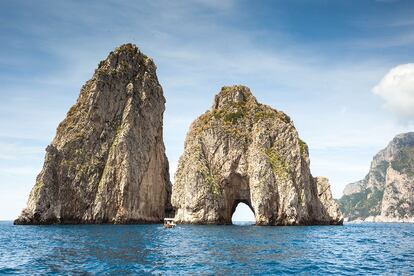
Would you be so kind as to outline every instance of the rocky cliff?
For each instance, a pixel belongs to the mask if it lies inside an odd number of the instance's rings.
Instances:
[[[106,60],[102,61],[92,77],[82,88],[77,102],[69,111],[66,118],[58,127],[56,135],[51,144],[47,147],[44,165],[30,194],[27,206],[15,223],[20,224],[83,223],[117,223],[160,222],[170,207],[171,184],[169,180],[168,165],[163,142],[163,115],[165,107],[165,101],[162,88],[157,80],[155,64],[134,45],[127,44],[121,46],[109,54]]]
[[[384,221],[385,222],[391,221],[414,222],[414,132],[397,135],[385,149],[381,150],[373,159],[369,173],[363,180],[349,184],[345,187],[343,197],[338,201],[340,205],[341,209],[348,220]]]
[[[328,181],[324,178],[312,178],[309,167],[308,147],[299,137],[291,119],[286,114],[259,103],[246,86],[223,87],[215,99],[212,108],[193,122],[186,138],[184,152],[179,161],[172,193],[172,203],[176,210],[175,220],[180,223],[213,224],[230,224],[232,215],[239,202],[244,202],[254,211],[257,225],[342,224],[342,217],[337,205],[332,198]]]

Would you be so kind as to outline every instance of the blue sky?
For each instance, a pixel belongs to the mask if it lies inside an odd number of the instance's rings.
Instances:
[[[131,42],[137,44],[143,52],[153,58],[158,67],[158,76],[167,100],[164,128],[167,151],[173,173],[183,148],[185,135],[191,122],[210,107],[214,96],[223,85],[242,84],[249,86],[258,100],[285,112],[292,118],[301,136],[309,145],[312,171],[315,176],[322,175],[330,178],[334,196],[339,197],[345,184],[361,179],[367,173],[372,156],[387,144],[396,134],[414,129],[410,115],[400,116],[397,105],[390,108],[382,97],[372,92],[389,70],[399,65],[414,62],[414,2],[385,0],[332,1],[266,1],[206,0],[184,1],[5,1],[0,2],[0,219],[14,219],[25,205],[29,192],[42,165],[45,147],[51,142],[58,124],[75,101],[84,82],[90,78],[98,64],[109,52],[122,43]]]

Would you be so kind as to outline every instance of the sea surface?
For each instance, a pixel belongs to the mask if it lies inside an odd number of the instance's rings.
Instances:
[[[103,274],[125,275],[132,274],[144,275],[148,274],[171,275],[267,275],[271,274],[336,275],[414,275],[414,224],[347,224],[343,226],[271,227],[263,227],[250,225],[206,226],[180,225],[173,229],[164,229],[162,225],[92,225],[70,226],[15,226],[10,222],[0,222],[0,274],[23,274],[27,275],[68,274],[76,275]]]

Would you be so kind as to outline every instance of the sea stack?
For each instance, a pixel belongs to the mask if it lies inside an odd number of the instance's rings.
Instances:
[[[223,88],[215,98],[212,108],[193,122],[186,138],[184,152],[179,161],[172,193],[172,203],[176,211],[175,219],[179,223],[208,224],[231,224],[231,217],[238,203],[246,203],[254,212],[257,225],[300,225],[323,224],[342,224],[343,219],[338,207],[332,198],[329,183],[326,178],[313,178],[310,172],[309,165],[308,147],[299,137],[291,119],[287,115],[268,106],[259,103],[246,86],[232,86]]]
[[[106,60],[100,62],[93,76],[82,88],[77,102],[69,111],[66,118],[58,126],[56,135],[51,144],[47,147],[44,165],[30,194],[27,206],[14,224],[39,224],[120,223],[160,222],[171,208],[170,202],[171,188],[168,163],[163,142],[163,115],[165,108],[165,101],[162,88],[158,81],[154,62],[140,51],[135,45],[125,44],[111,52]]]
[[[397,135],[386,147],[374,156],[369,172],[364,179],[354,183],[349,184],[345,187],[342,198],[339,201],[340,206],[347,220],[360,220],[372,222],[414,222],[414,132],[410,132]]]

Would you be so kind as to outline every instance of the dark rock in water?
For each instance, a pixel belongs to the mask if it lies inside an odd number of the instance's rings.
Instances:
[[[55,138],[47,148],[44,166],[37,178],[36,183],[30,194],[27,206],[14,224],[89,223],[123,223],[160,222],[171,208],[170,202],[171,186],[163,141],[163,115],[165,108],[165,101],[162,88],[159,83],[156,74],[156,67],[152,60],[140,52],[135,45],[127,44],[119,47],[100,63],[92,78],[82,88],[77,102],[69,111],[66,118],[58,127]]]
[[[254,211],[257,225],[296,225],[319,224],[342,224],[343,219],[337,205],[332,198],[329,183],[326,178],[312,178],[309,166],[308,147],[299,137],[291,119],[286,114],[259,103],[247,87],[241,86],[223,87],[216,97],[212,108],[193,122],[186,138],[184,154],[180,158],[173,187],[172,202],[176,210],[175,220],[180,223],[211,224],[230,224],[232,215],[239,201],[245,203]]]
[[[338,200],[345,217],[349,220],[362,220],[374,222],[414,222],[414,132],[411,132],[403,134],[397,135],[389,144],[386,148],[380,151],[373,159],[369,173],[363,180],[349,184],[345,187],[343,197]]]

